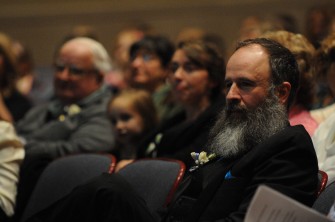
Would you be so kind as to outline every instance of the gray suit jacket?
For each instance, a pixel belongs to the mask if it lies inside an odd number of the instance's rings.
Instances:
[[[111,151],[114,146],[114,138],[111,126],[106,114],[107,104],[111,95],[110,91],[106,87],[102,87],[86,98],[76,104],[80,107],[80,112],[75,114],[67,114],[63,113],[63,107],[60,101],[54,100],[47,104],[36,107],[30,110],[24,118],[16,126],[17,132],[26,142],[25,146],[27,154],[31,156],[36,156],[41,155],[56,158],[69,154],[93,152],[102,152]],[[62,114],[63,118],[59,118]]]

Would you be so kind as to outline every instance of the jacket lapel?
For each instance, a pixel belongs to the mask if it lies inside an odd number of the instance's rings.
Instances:
[[[205,179],[204,183],[205,187],[198,199],[193,206],[190,214],[186,221],[192,222],[197,221],[201,216],[203,212],[213,198],[216,192],[222,183],[224,181],[227,174],[235,162],[235,161],[230,162],[229,164],[225,164],[220,161],[216,161],[218,162],[216,163],[221,165],[221,167],[217,167],[215,174],[208,179],[213,178],[212,180],[208,181]],[[201,170],[207,170],[205,169],[198,169]],[[202,173],[206,174],[206,171]]]

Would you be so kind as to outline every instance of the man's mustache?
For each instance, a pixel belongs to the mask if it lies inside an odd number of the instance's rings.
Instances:
[[[240,113],[247,113],[248,111],[249,110],[245,107],[239,104],[235,103],[227,103],[226,106],[226,112],[229,113],[239,112]]]

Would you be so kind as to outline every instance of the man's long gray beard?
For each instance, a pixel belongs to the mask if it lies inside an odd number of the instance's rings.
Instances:
[[[260,106],[254,110],[250,111],[236,105],[229,105],[220,115],[210,133],[212,140],[208,143],[207,148],[208,150],[222,157],[231,158],[237,157],[243,155],[255,146],[261,143],[268,138],[286,127],[288,122],[286,109],[283,104],[279,104],[277,97],[273,95],[269,98]]]

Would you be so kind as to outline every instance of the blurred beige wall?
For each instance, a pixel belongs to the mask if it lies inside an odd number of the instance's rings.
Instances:
[[[239,27],[241,22],[246,16],[255,15],[271,16],[277,14],[289,14],[295,17],[300,32],[304,33],[306,12],[313,6],[326,4],[335,5],[335,0],[70,0],[46,0],[8,1],[1,0],[2,4],[0,11],[0,31],[4,32],[28,45],[32,52],[37,66],[49,65],[52,61],[52,55],[56,46],[66,34],[68,34],[75,25],[89,25],[94,27],[101,42],[110,49],[117,33],[121,28],[134,21],[139,21],[147,23],[153,27],[156,32],[166,35],[173,40],[183,27],[194,26],[202,28],[209,32],[216,33],[223,37],[228,48],[238,36]]]

